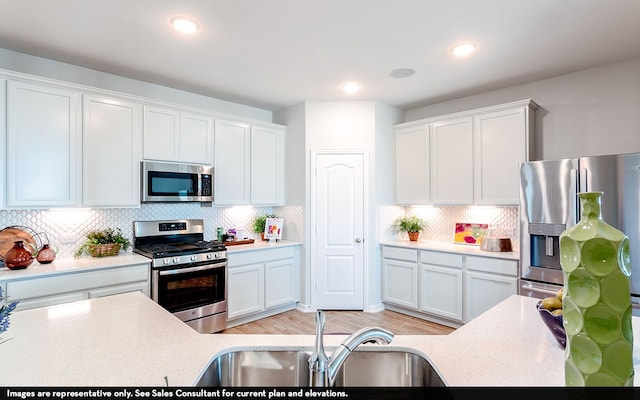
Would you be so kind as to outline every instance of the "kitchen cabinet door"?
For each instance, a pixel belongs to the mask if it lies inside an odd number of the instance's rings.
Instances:
[[[149,160],[172,161],[179,161],[179,151],[180,141],[179,132],[180,114],[178,110],[151,106],[144,106],[143,158]]]
[[[135,207],[140,205],[140,168],[142,137],[142,105],[116,99],[85,95],[83,105],[83,205],[90,207]]]
[[[431,200],[430,159],[429,125],[424,124],[419,126],[399,128],[395,130],[395,202],[398,204],[411,205],[430,204]]]
[[[420,299],[419,305],[421,311],[437,317],[443,317],[455,323],[462,322],[463,318],[463,256],[459,254],[424,250],[419,252],[420,264],[420,283],[419,287]]]
[[[517,277],[473,271],[465,271],[465,322],[469,321],[493,307],[510,296],[518,293],[518,281]]]
[[[194,113],[182,110],[152,106],[144,106],[144,146],[143,159],[213,165],[213,139],[211,127],[211,117],[207,115]]]
[[[228,121],[215,119],[214,140],[215,177],[214,182],[214,204],[219,205],[250,205],[250,164],[250,142],[251,134],[250,125],[242,122]]]
[[[295,302],[294,283],[294,262],[292,258],[283,260],[265,263],[265,308],[269,308],[278,306],[284,304]]]
[[[384,258],[382,262],[383,282],[383,301],[416,310],[418,309],[418,264],[413,262]]]
[[[459,322],[463,321],[463,275],[461,265],[459,268],[421,263],[420,269],[420,310],[432,314],[444,317]]]
[[[262,311],[264,308],[264,283],[265,281],[263,264],[254,264],[240,267],[228,268],[228,319],[240,317],[245,315]]]
[[[518,107],[513,109],[484,114],[475,117],[474,144],[475,148],[474,171],[474,203],[486,205],[519,205],[519,190],[520,186],[519,171],[519,163],[529,161],[529,107]]]
[[[250,179],[251,184],[250,193],[251,205],[280,205],[284,203],[285,142],[285,133],[284,129],[276,129],[253,125],[251,128]]]
[[[80,202],[81,156],[80,120],[81,93],[64,88],[17,81],[9,81],[7,94],[6,203],[7,208],[45,208],[63,206],[78,206]]]
[[[431,147],[431,164],[432,204],[451,204],[468,205],[473,203],[473,191],[474,185],[473,178],[473,122],[471,117],[468,117],[433,123],[430,139]]]
[[[213,136],[211,126],[211,119],[209,116],[184,112],[180,112],[179,137],[179,160],[183,162],[209,165],[213,165]]]

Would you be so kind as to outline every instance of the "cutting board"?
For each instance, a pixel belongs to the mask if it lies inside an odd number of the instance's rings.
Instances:
[[[229,241],[224,242],[222,243],[226,246],[240,245],[245,244],[250,244],[254,243],[254,239],[246,239],[248,240]]]
[[[14,242],[22,240],[25,244],[29,243],[36,247],[36,242],[33,236],[28,232],[24,230],[17,227],[8,227],[0,231],[0,258],[4,259],[4,257],[9,250],[14,246]],[[30,250],[34,250],[29,248],[29,246],[25,246]]]

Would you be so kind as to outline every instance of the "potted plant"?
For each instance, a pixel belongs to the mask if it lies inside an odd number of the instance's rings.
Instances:
[[[395,233],[405,232],[408,233],[410,241],[417,241],[419,234],[422,230],[426,229],[426,222],[420,218],[412,215],[413,216],[405,216],[397,218],[394,222],[392,226],[392,231]]]
[[[265,241],[264,240],[264,235],[266,223],[267,218],[275,218],[275,215],[262,215],[256,217],[253,222],[253,229],[254,233],[256,233],[260,234],[261,240]]]
[[[80,257],[82,254],[87,253],[94,257],[100,257],[113,256],[119,253],[120,250],[127,250],[130,245],[129,239],[123,236],[120,228],[115,229],[111,228],[98,231],[91,231],[86,235],[87,239],[75,253],[75,257]]]

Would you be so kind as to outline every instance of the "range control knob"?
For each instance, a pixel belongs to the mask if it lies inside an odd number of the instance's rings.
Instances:
[[[212,259],[214,255],[215,254],[209,253],[207,255],[206,253],[206,258],[208,259]]]
[[[180,258],[178,257],[174,257],[173,259],[173,263],[176,264],[180,263]]]
[[[164,258],[162,261],[164,265],[166,265],[170,264],[171,260],[168,258]]]
[[[190,258],[191,261],[196,261],[197,258],[196,255],[191,255]]]

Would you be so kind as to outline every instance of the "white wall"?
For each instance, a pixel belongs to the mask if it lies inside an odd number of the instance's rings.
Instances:
[[[310,101],[274,113],[274,122],[287,125],[288,157],[286,167],[297,170],[288,172],[287,179],[288,193],[295,191],[294,199],[287,198],[287,205],[298,202],[299,185],[304,185],[305,220],[310,220],[310,176],[311,162],[310,155],[312,149],[360,149],[367,150],[369,154],[369,211],[367,215],[369,228],[366,234],[368,249],[367,258],[369,262],[368,269],[367,294],[365,300],[365,307],[379,307],[381,302],[381,291],[378,240],[379,225],[378,210],[379,204],[393,204],[393,192],[389,193],[389,188],[393,189],[393,145],[392,126],[402,121],[403,112],[391,106],[371,101]],[[310,306],[311,298],[310,254],[307,250],[304,254],[304,275],[308,277],[303,283],[304,291],[302,303]],[[303,246],[307,245],[311,234],[309,225],[305,224],[306,233]],[[290,148],[299,149],[301,144],[305,145],[300,154],[290,155]],[[290,173],[295,175],[294,181],[289,180]]]
[[[536,112],[536,122],[534,152],[535,159],[553,159],[580,156],[640,152],[640,129],[638,125],[638,112],[640,108],[640,58],[632,60],[588,69],[547,79],[409,110],[405,114],[405,121],[409,121],[529,98],[533,100],[541,106]]]
[[[305,103],[300,103],[298,105],[281,110],[275,112],[273,118],[275,123],[286,125],[286,143],[285,147],[286,161],[286,176],[285,201],[287,205],[303,206],[305,203],[305,188],[306,176],[304,167],[306,158],[305,137],[306,118],[305,117]]]
[[[272,115],[270,111],[218,99],[151,83],[127,78],[70,64],[55,61],[12,51],[0,47],[0,69],[45,77],[102,89],[109,90],[202,109],[217,113],[265,121],[272,122]]]

